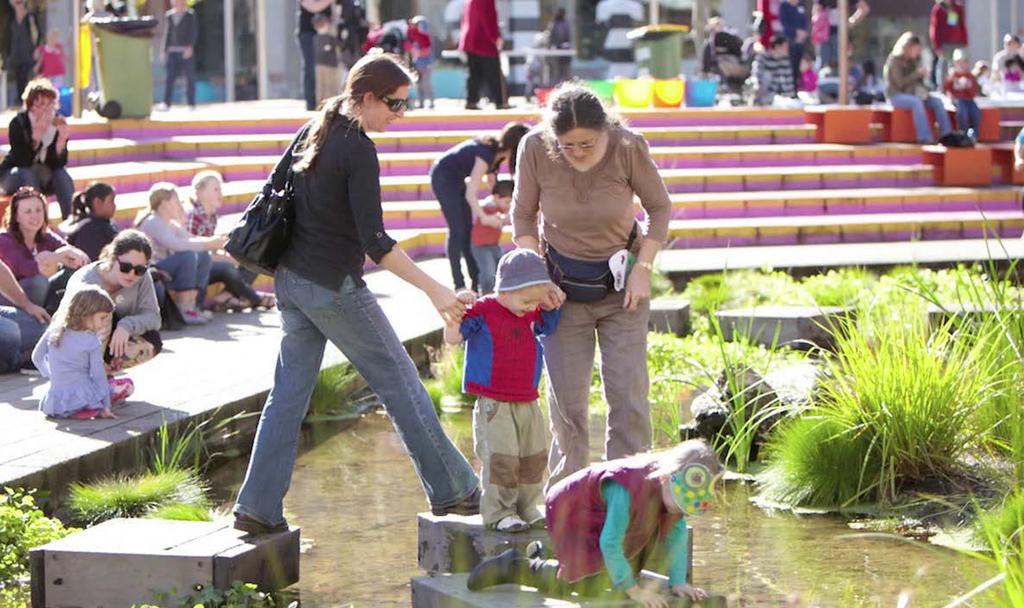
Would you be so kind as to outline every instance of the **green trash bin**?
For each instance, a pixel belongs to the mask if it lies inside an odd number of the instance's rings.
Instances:
[[[90,21],[90,27],[95,41],[97,74],[99,86],[99,99],[95,106],[100,115],[109,118],[146,118],[150,116],[153,102],[153,77],[151,55],[151,43],[157,23],[154,17],[137,18],[99,18]]]
[[[680,77],[682,69],[682,49],[683,35],[690,31],[689,26],[676,24],[657,24],[634,29],[627,34],[628,38],[633,40],[635,49],[635,59],[641,76],[647,75],[654,78],[667,79]]]

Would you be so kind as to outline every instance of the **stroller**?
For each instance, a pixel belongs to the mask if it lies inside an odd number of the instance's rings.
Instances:
[[[724,31],[719,31],[705,43],[703,51],[702,68],[705,74],[718,76],[726,91],[733,94],[742,95],[744,91],[744,84],[751,74],[751,63],[743,58],[743,40],[734,34]]]
[[[381,49],[386,53],[398,55],[406,65],[412,66],[411,58],[405,48],[408,24],[403,20],[389,21],[369,32],[363,45],[363,53],[367,52],[372,48],[376,47]]]

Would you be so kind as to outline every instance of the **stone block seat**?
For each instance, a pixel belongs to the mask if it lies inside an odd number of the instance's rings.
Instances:
[[[991,148],[982,145],[964,148],[951,148],[939,145],[923,146],[925,162],[933,166],[935,183],[944,186],[986,186],[992,184],[993,172],[993,153]]]
[[[1024,184],[1024,170],[1018,170],[1015,165],[1015,142],[1001,142],[988,145],[992,153],[992,161],[994,169],[994,175],[997,180],[1004,184],[1012,184],[1017,185]]]
[[[867,144],[871,142],[872,133],[870,126],[872,118],[872,109],[865,107],[855,106],[824,105],[805,107],[805,113],[808,123],[816,125],[816,138],[819,143]]]

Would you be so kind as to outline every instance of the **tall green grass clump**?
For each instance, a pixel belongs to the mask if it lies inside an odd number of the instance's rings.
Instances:
[[[817,403],[804,414],[805,419],[789,423],[768,446],[773,461],[763,480],[767,497],[799,505],[841,507],[865,501],[895,502],[901,489],[926,478],[947,476],[954,472],[959,458],[974,439],[969,421],[993,391],[990,375],[994,359],[983,343],[957,339],[950,331],[929,332],[924,317],[913,315],[876,326],[873,337],[858,332],[855,322],[848,319],[836,334],[837,353],[826,361],[828,379],[822,384]]]
[[[467,404],[471,401],[470,397],[462,392],[462,385],[465,356],[465,350],[462,345],[446,345],[431,352],[431,362],[430,366],[432,378],[425,383],[437,411],[441,411],[443,405],[451,405],[456,407]]]
[[[210,509],[205,485],[195,472],[178,469],[159,472],[149,472],[134,476],[118,476],[91,483],[72,483],[70,490],[69,504],[73,521],[78,524],[89,526],[114,518],[134,518],[147,516],[173,505],[189,505],[205,509]]]
[[[319,374],[311,398],[305,421],[314,422],[336,419],[342,417],[351,412],[349,396],[352,391],[357,375],[349,364],[341,364],[323,369]]]
[[[970,553],[975,557],[990,564],[998,571],[996,575],[976,587],[969,593],[957,599],[947,606],[990,605],[1011,608],[1024,608],[1024,492],[1019,489],[1007,496],[1001,506],[991,511],[982,513],[977,520],[977,532],[988,549],[985,553]],[[989,603],[970,603],[984,597]]]

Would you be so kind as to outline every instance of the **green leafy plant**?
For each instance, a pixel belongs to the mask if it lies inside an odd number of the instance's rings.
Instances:
[[[439,410],[445,406],[455,408],[459,408],[472,402],[471,398],[462,392],[463,373],[465,357],[465,348],[460,345],[445,345],[440,348],[431,350],[431,362],[430,367],[432,379],[426,382],[427,389],[435,403],[435,408]]]
[[[28,605],[27,585],[29,570],[29,551],[34,548],[62,538],[76,530],[72,528],[66,528],[59,520],[47,517],[36,505],[34,492],[4,487],[0,495],[0,605],[7,606]]]
[[[206,486],[193,471],[172,469],[160,472],[150,472],[130,477],[118,476],[91,483],[73,483],[70,489],[69,504],[74,522],[86,525],[94,525],[106,520],[121,517],[129,518],[146,516],[170,505],[192,505],[198,508],[209,509]],[[178,507],[179,514],[183,507]]]
[[[801,286],[818,306],[830,306],[847,307],[854,306],[860,302],[870,293],[877,281],[875,277],[865,269],[859,268],[843,268],[835,270],[830,270],[823,274],[813,275],[802,279]]]
[[[228,589],[207,588],[178,603],[177,608],[274,608],[285,605],[276,599],[274,595],[259,591],[256,584],[236,581]],[[133,604],[133,608],[160,608],[165,605],[168,593],[157,593],[155,599],[160,604]],[[287,608],[293,608],[298,606],[298,602],[292,602]]]

